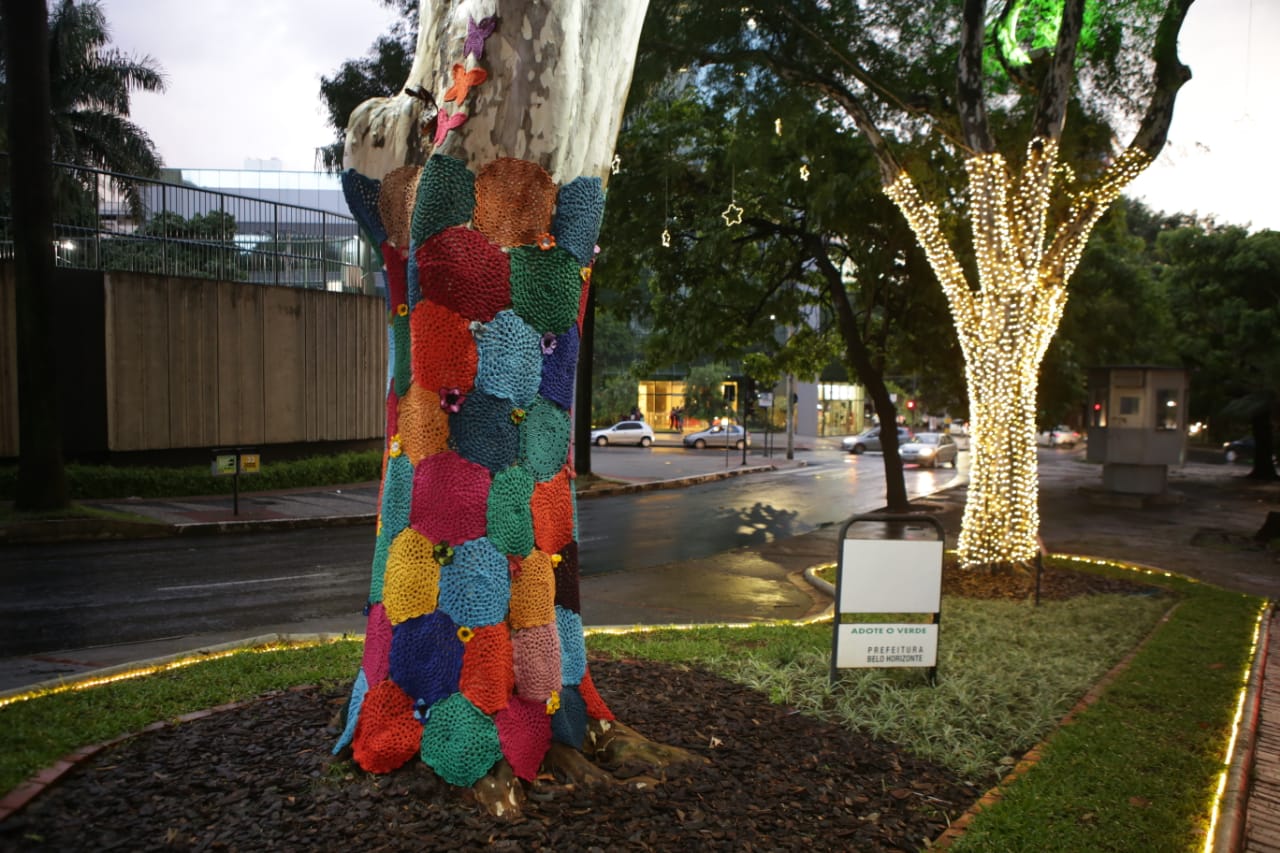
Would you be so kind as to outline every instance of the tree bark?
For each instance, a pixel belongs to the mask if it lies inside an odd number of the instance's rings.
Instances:
[[[48,511],[66,507],[69,503],[63,456],[58,378],[56,370],[56,341],[52,207],[52,133],[50,116],[48,15],[45,1],[5,0],[0,5],[5,21],[9,109],[10,176],[15,256],[18,372],[19,460],[15,508],[21,511]]]
[[[486,19],[494,5],[468,0],[434,5],[423,0],[417,53],[406,93],[362,105],[352,117],[347,136],[347,195],[370,233],[385,236],[391,363],[383,489],[370,592],[365,652],[340,747],[350,742],[356,762],[370,771],[386,772],[417,756],[453,785],[471,786],[490,813],[510,817],[520,809],[515,779],[533,780],[553,741],[581,749],[590,723],[613,719],[589,678],[578,598],[578,553],[570,452],[575,370],[607,177],[646,4],[630,0],[498,0],[496,21]],[[435,134],[423,136],[423,89],[440,105]]]

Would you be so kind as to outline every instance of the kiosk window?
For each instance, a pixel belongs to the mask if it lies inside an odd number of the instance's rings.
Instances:
[[[1156,389],[1156,430],[1177,430],[1179,423],[1179,391],[1171,389]]]

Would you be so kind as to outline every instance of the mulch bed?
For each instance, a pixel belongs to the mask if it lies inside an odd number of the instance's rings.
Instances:
[[[490,819],[466,792],[448,787],[417,761],[389,776],[374,776],[331,758],[326,747],[335,741],[334,714],[347,699],[346,691],[307,687],[263,698],[246,706],[135,737],[91,757],[0,827],[0,849],[7,850],[518,850],[919,850],[939,834],[982,793],[947,771],[885,744],[771,703],[765,695],[702,671],[637,660],[592,659],[593,676],[618,718],[653,739],[708,757],[710,764],[671,769],[660,786],[638,791],[625,784],[580,789],[547,779],[530,786],[524,818],[512,823]],[[964,577],[949,572],[962,594],[1025,598],[1019,575]],[[1070,572],[1052,572],[1052,598],[1112,589],[1117,582]]]

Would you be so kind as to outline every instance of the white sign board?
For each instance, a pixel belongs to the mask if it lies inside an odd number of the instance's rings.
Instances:
[[[843,545],[838,611],[845,613],[932,613],[940,610],[940,600],[943,542],[924,540],[871,540],[845,539]]]
[[[774,400],[773,399],[774,395],[769,392],[762,392],[758,394],[757,399],[759,405],[764,408],[772,408]]]
[[[901,667],[931,667],[936,665],[938,625],[917,623],[860,623],[837,625],[838,636],[836,668]]]

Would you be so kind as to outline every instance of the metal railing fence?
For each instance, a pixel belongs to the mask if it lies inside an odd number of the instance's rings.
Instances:
[[[375,293],[378,263],[353,218],[329,211],[55,162],[54,211],[55,255],[58,266],[196,277],[338,291]],[[12,257],[12,221],[8,187],[8,155],[0,152],[0,258]]]

